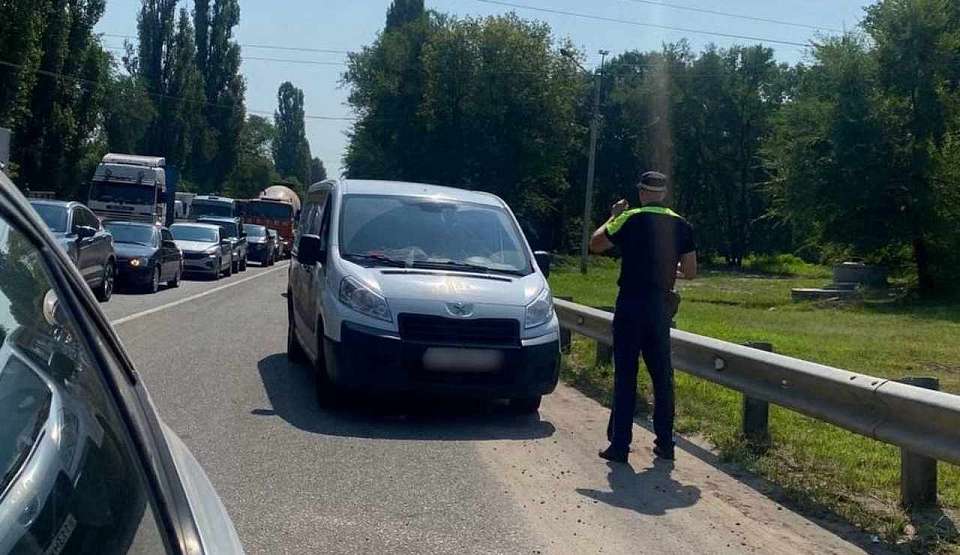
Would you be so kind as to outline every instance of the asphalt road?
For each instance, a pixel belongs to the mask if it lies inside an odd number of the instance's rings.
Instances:
[[[539,417],[517,417],[498,404],[418,399],[352,399],[348,409],[332,412],[318,409],[308,369],[289,364],[285,355],[285,306],[286,272],[285,265],[256,269],[218,281],[189,281],[154,295],[119,293],[103,308],[118,330],[163,417],[194,452],[218,490],[249,553],[827,553],[874,551],[867,538],[841,524],[805,519],[778,503],[767,485],[724,469],[704,446],[684,441],[675,465],[652,464],[649,431],[639,426],[630,466],[604,463],[595,456],[602,442],[607,411],[575,391],[563,386],[545,401]]]

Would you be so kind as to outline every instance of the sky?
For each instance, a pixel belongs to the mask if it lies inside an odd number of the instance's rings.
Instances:
[[[856,28],[862,17],[864,7],[872,2],[859,0],[592,0],[426,0],[427,8],[459,16],[485,16],[516,12],[520,17],[548,22],[558,40],[568,38],[586,54],[589,67],[599,64],[601,48],[614,56],[626,50],[656,50],[664,43],[686,38],[695,52],[712,43],[722,47],[737,44],[755,44],[756,40],[704,34],[698,31],[806,44],[814,38]],[[307,134],[313,156],[322,159],[330,176],[339,175],[352,113],[346,102],[348,93],[341,83],[344,53],[307,51],[301,49],[355,51],[371,43],[382,29],[389,0],[241,0],[241,22],[235,33],[244,57],[242,69],[247,85],[247,111],[269,116],[277,106],[276,93],[280,84],[288,80],[304,90]],[[106,12],[96,29],[98,33],[135,36],[140,0],[108,0]],[[792,63],[805,59],[803,47],[769,43],[779,60]],[[736,14],[756,19],[745,19],[681,9],[682,7]],[[123,37],[104,36],[105,46],[122,47]],[[569,13],[597,16],[608,20],[585,19]],[[653,25],[645,26],[615,22],[610,19]],[[688,31],[676,31],[653,26],[678,27]],[[192,12],[192,0],[181,0]],[[548,12],[525,9],[517,6],[531,6]]]

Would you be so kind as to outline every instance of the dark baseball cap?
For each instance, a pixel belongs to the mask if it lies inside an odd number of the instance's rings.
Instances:
[[[653,192],[665,192],[667,189],[667,176],[659,172],[653,171],[649,171],[642,174],[637,187],[641,189]]]

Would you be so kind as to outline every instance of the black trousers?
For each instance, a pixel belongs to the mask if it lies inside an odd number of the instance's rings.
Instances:
[[[643,295],[620,295],[616,305],[613,330],[614,340],[614,388],[613,403],[607,433],[611,446],[616,449],[628,449],[632,441],[632,430],[637,394],[637,379],[639,359],[642,355],[652,381],[654,398],[654,425],[657,445],[669,449],[673,448],[673,432],[675,408],[674,383],[670,344],[670,321],[666,312],[666,294],[662,292],[651,292]]]

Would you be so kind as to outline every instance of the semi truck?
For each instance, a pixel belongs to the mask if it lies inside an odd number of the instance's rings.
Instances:
[[[102,220],[136,221],[152,223],[167,223],[167,173],[171,169],[166,167],[166,158],[125,154],[110,153],[105,155],[96,169],[90,186],[87,206]]]
[[[251,224],[257,224],[276,231],[280,239],[282,252],[285,256],[289,256],[293,246],[295,222],[299,216],[301,204],[299,196],[291,189],[283,185],[274,185],[262,191],[257,198],[247,201],[244,211],[245,212],[244,221]]]

